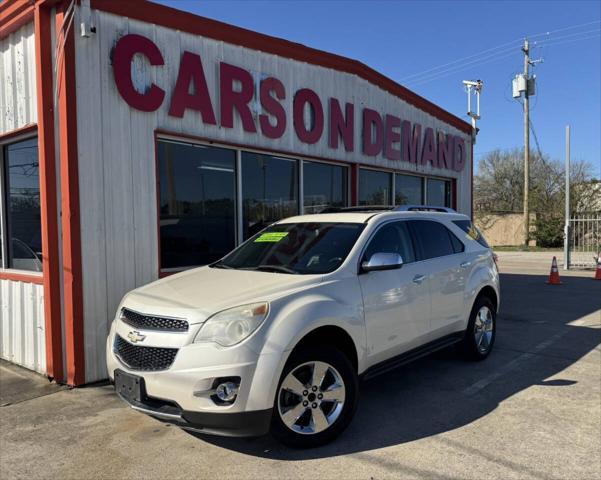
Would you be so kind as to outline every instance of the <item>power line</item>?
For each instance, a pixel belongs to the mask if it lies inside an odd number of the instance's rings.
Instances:
[[[511,45],[512,50],[518,40],[513,40],[515,41],[508,42],[495,47],[490,48],[475,54],[450,62],[429,69],[415,74],[410,75],[401,79],[400,81],[404,82],[412,78],[421,76],[436,70],[442,69],[448,66],[468,60],[473,58],[478,57],[486,53]],[[511,48],[505,48],[503,51],[509,50]]]
[[[484,60],[492,59],[494,57],[502,58],[502,54],[514,48],[522,40],[521,38],[486,49],[478,53],[467,56],[454,61],[439,65],[417,73],[401,78],[399,82],[406,82],[410,84],[427,80],[435,79],[439,75],[443,76],[452,71],[457,71],[469,65],[475,65]],[[532,35],[528,38],[535,38],[545,36],[548,38],[534,43],[543,45],[547,42],[559,40],[570,37],[581,35],[598,31],[594,30],[582,32],[577,32],[553,38],[549,38],[556,33],[575,29],[590,25],[601,23],[601,21],[592,21],[584,23],[573,25],[550,31]],[[483,58],[478,58],[489,52],[494,52]],[[465,60],[472,60],[467,62]],[[547,46],[556,44],[554,43]]]
[[[504,59],[514,55],[515,52],[512,51],[507,53],[499,52],[488,57],[487,57],[469,62],[463,65],[458,65],[439,72],[431,74],[407,83],[407,85],[414,87],[448,76],[463,70],[467,66],[472,66],[481,65]],[[563,44],[577,41],[590,39],[598,37],[600,35],[598,34],[578,38],[574,38],[562,41],[542,44],[542,47],[549,47]]]
[[[538,34],[532,35],[528,38],[535,38],[541,36],[545,36],[551,35],[558,32],[569,30],[594,24],[598,24],[601,23],[601,20],[596,20],[598,21],[593,21],[574,25],[558,29],[552,31],[544,32]]]
[[[537,45],[544,45],[550,43],[548,42],[553,42],[567,38],[569,38],[584,35],[586,34],[597,33],[601,32],[601,29],[593,29],[595,30],[590,30],[579,32],[571,33],[573,34],[563,35],[558,37],[545,39],[540,41],[534,42],[536,46]]]
[[[407,85],[416,86],[451,75],[458,72],[463,70],[467,65],[461,65],[463,66],[458,66],[451,69],[418,79],[413,82],[409,82]],[[502,55],[485,58],[471,64],[471,66],[481,65],[504,59],[513,56],[517,53],[513,50]]]
[[[601,31],[600,30],[598,34],[583,37],[581,38],[575,38],[563,41],[551,43],[542,46],[547,47],[559,45],[570,43],[583,40],[591,39],[599,37],[601,35]]]

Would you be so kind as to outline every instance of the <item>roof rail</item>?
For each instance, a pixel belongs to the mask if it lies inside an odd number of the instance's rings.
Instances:
[[[447,207],[440,206],[422,205],[402,205],[395,207],[395,211],[426,211],[448,213],[457,213],[454,209]]]
[[[326,207],[318,213],[330,213],[353,212],[363,212],[386,211],[390,211],[396,208],[391,206],[375,205],[367,205],[363,206],[339,207]]]

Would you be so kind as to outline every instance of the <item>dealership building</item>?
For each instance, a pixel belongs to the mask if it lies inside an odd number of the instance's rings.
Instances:
[[[212,262],[275,220],[301,213],[319,212],[325,208],[360,205],[432,204],[449,206],[471,215],[473,136],[471,125],[357,61],[141,0],[8,0],[0,5],[0,357],[74,386],[105,379],[105,339],[121,298],[129,290],[178,271]]]

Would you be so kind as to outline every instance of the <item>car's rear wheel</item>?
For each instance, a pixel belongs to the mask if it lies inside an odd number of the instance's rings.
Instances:
[[[275,398],[272,426],[271,430],[273,435],[284,444],[297,448],[310,448],[328,443],[340,434],[349,424],[356,409],[358,397],[358,380],[357,375],[349,359],[339,350],[323,346],[317,346],[313,348],[303,348],[292,354],[283,371]]]
[[[495,341],[496,333],[496,310],[492,301],[487,296],[482,296],[477,298],[472,309],[468,324],[462,344],[462,349],[464,353],[469,359],[476,360],[482,360],[486,358],[492,350]]]

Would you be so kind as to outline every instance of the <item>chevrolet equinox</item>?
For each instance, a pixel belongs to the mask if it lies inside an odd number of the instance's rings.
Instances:
[[[298,216],[276,222],[252,237],[222,259],[210,265],[175,274],[127,293],[119,306],[107,340],[107,368],[119,396],[138,411],[197,432],[234,436],[253,436],[271,432],[279,441],[294,447],[314,447],[332,440],[349,425],[358,403],[359,380],[375,376],[428,353],[455,344],[469,359],[485,359],[493,348],[499,297],[499,276],[491,249],[467,216],[440,207],[407,206],[387,209],[350,208],[328,213]]]

